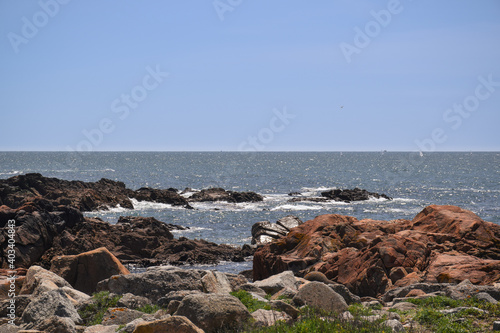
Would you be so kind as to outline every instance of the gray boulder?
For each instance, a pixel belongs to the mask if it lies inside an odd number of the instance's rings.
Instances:
[[[142,317],[146,314],[139,311],[133,310],[126,308],[109,308],[105,313],[103,317],[102,324],[106,326],[113,325],[125,325],[134,320]]]
[[[314,281],[304,285],[293,299],[293,302],[299,306],[306,305],[329,312],[341,313],[347,310],[348,306],[343,297],[341,296],[323,283]]]
[[[126,275],[118,275],[102,281],[97,284],[97,291],[109,291],[113,293],[120,294],[132,293],[137,296],[141,296],[149,298],[154,304],[166,294],[172,291],[191,290],[203,291],[203,286],[201,281],[206,272],[201,270],[186,270],[171,266],[149,267],[146,272]]]
[[[133,333],[147,333],[164,332],[187,333],[205,333],[201,329],[194,325],[188,318],[180,316],[172,316],[164,319],[151,322],[147,322],[138,324],[135,329]]]
[[[403,325],[399,320],[393,319],[389,319],[384,322],[384,326],[385,325],[391,328],[393,332],[400,332],[404,331],[404,329]]]
[[[201,291],[193,290],[183,290],[179,291],[172,291],[168,293],[163,297],[160,298],[157,302],[159,306],[163,307],[167,307],[170,303],[172,301],[181,301],[187,296],[193,294],[197,294],[201,293]]]
[[[53,316],[61,318],[67,318],[75,323],[80,323],[81,319],[77,311],[66,294],[63,289],[56,289],[43,293],[40,297],[36,298],[28,305],[23,313],[22,318],[23,322],[32,324],[36,326],[36,325]]]
[[[287,271],[274,275],[266,279],[254,282],[253,285],[262,289],[267,293],[274,294],[285,288],[289,288],[293,290],[297,290],[297,281],[292,271]]]
[[[244,305],[237,298],[230,295],[222,294],[194,294],[185,297],[182,301],[175,315],[178,316],[185,316],[198,327],[202,329],[207,333],[215,332],[222,329],[236,329],[243,324],[246,320],[250,318],[250,314]]]
[[[232,290],[231,284],[226,275],[223,273],[216,271],[208,271],[203,277],[201,281],[203,287],[203,291],[207,293],[225,293],[229,294]]]
[[[251,315],[255,321],[255,326],[266,327],[273,326],[279,321],[283,321],[288,323],[292,321],[292,319],[289,315],[284,312],[279,312],[279,311],[259,309],[252,313]]]
[[[67,287],[72,288],[70,284],[65,280],[61,277],[39,266],[31,266],[27,271],[25,280],[19,294],[31,294],[35,296],[48,291],[57,289],[61,287]]]
[[[383,295],[382,300],[385,302],[391,302],[395,298],[404,298],[411,291],[415,289],[419,289],[428,294],[437,292],[441,292],[445,293],[452,285],[448,283],[435,283],[437,284],[429,283],[417,283],[404,287],[396,288],[388,291]]]
[[[343,297],[347,304],[360,303],[361,303],[361,298],[358,296],[350,292],[350,290],[345,286],[341,284],[332,283],[327,285],[334,291]]]

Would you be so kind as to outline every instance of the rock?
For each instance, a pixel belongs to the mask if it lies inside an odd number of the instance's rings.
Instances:
[[[232,292],[233,291],[237,291],[241,285],[246,284],[249,282],[247,278],[243,275],[240,273],[241,274],[224,273],[230,284]]]
[[[25,281],[20,291],[20,294],[33,294],[34,297],[48,291],[57,289],[63,287],[72,287],[66,280],[52,272],[49,271],[39,266],[31,266],[27,272]]]
[[[351,293],[347,287],[341,284],[331,283],[333,284],[329,284],[329,287],[338,294],[342,296],[346,302],[348,304],[359,303],[361,302],[360,297]]]
[[[283,298],[293,299],[293,296],[294,298],[298,291],[299,290],[288,288],[290,287],[285,287],[278,292],[273,295],[272,295],[271,299],[274,300],[278,300],[280,297]]]
[[[437,310],[441,313],[446,314],[456,314],[462,311],[467,310],[473,310],[479,313],[488,313],[488,311],[480,309],[476,307],[459,307],[450,309]]]
[[[178,309],[181,303],[181,301],[177,300],[172,300],[168,305],[166,311],[168,314],[173,315]]]
[[[268,243],[273,240],[286,236],[291,229],[303,223],[298,217],[290,215],[280,219],[275,223],[271,223],[267,221],[259,222],[255,223],[252,227],[252,239],[251,243],[254,244],[260,245]]]
[[[401,311],[410,311],[418,308],[418,306],[412,303],[406,302],[402,302],[395,304],[390,308],[393,309]]]
[[[18,295],[14,297],[15,304],[14,309],[14,313],[16,317],[21,317],[23,312],[27,306],[31,301],[32,298],[31,295]],[[2,301],[0,301],[0,318],[7,317],[8,314],[11,313],[11,309],[7,308],[12,305],[11,300],[12,299],[6,299]],[[1,329],[0,332],[2,332]]]
[[[202,292],[198,290],[181,290],[179,291],[172,291],[168,293],[163,297],[161,297],[158,301],[158,305],[162,307],[165,307],[169,305],[171,301],[175,300],[180,302],[181,301],[187,296],[193,294],[198,294]]]
[[[293,290],[297,290],[297,283],[294,275],[292,271],[287,271],[280,273],[263,280],[252,283],[257,287],[261,288],[267,293],[272,294],[276,293],[284,288],[289,288]]]
[[[91,296],[88,295],[84,293],[69,287],[61,287],[60,289],[65,292],[66,295],[75,307],[91,299]]]
[[[144,201],[161,203],[170,204],[174,206],[183,206],[190,209],[192,208],[184,197],[177,193],[177,191],[173,190],[156,189],[143,187],[135,191],[131,197],[136,199],[140,201]]]
[[[485,302],[493,304],[497,304],[499,302],[489,294],[485,292],[480,292],[475,295],[477,299]]]
[[[239,192],[227,191],[221,188],[212,188],[208,189],[205,189],[195,193],[188,198],[188,202],[225,201],[231,203],[254,202],[258,202],[263,201],[263,197],[257,193],[251,192]]]
[[[344,299],[325,284],[313,281],[313,282],[303,286],[298,292],[292,301],[296,304],[301,305],[307,305],[329,312],[341,313],[347,310],[348,306]]]
[[[191,320],[194,324],[208,333],[217,331],[223,328],[228,329],[236,329],[244,323],[251,316],[246,308],[237,298],[230,295],[220,294],[195,294],[184,297],[175,315],[180,316],[184,316]]]
[[[46,319],[55,316],[61,318],[67,318],[74,323],[80,323],[81,319],[75,308],[68,298],[65,292],[60,289],[55,289],[41,294],[40,296],[36,298],[28,305],[23,313],[22,318],[23,322],[32,324],[35,326],[41,323]]]
[[[493,324],[492,330],[495,331],[500,331],[500,321],[495,321]]]
[[[19,333],[17,332],[21,329],[20,328],[14,325],[13,325],[6,323],[7,324],[0,325],[0,332],[5,333]]]
[[[368,200],[372,198],[376,198],[377,199],[381,198],[389,200],[393,199],[384,194],[380,194],[364,190],[357,188],[351,189],[353,190],[348,189],[344,190],[338,189],[331,190],[322,192],[321,194],[322,196],[332,200],[345,202],[360,201]]]
[[[261,327],[266,327],[273,326],[279,321],[283,321],[287,323],[291,323],[292,319],[287,313],[270,310],[259,309],[259,310],[254,311],[251,315],[255,321],[255,325]]]
[[[253,294],[260,295],[258,296],[264,297],[267,295],[265,291],[252,283],[248,283],[240,286],[239,285],[239,290],[243,290]]]
[[[90,294],[94,292],[98,282],[105,279],[109,278],[114,275],[125,274],[129,274],[129,272],[112,253],[102,247],[95,250],[76,255],[55,257],[52,261],[51,270],[66,280],[76,289],[85,293]]]
[[[103,317],[102,324],[107,326],[110,325],[124,325],[129,323],[136,319],[140,318],[145,315],[144,313],[139,311],[133,310],[126,308],[116,307],[118,308],[110,308],[105,312]]]
[[[225,274],[217,271],[207,271],[205,275],[201,280],[204,292],[209,293],[224,293],[229,294],[232,290],[231,285],[228,279]]]
[[[381,221],[367,220],[359,221],[352,217],[332,214],[319,216],[294,228],[285,236],[257,249],[254,256],[253,266],[254,282],[290,269],[298,276],[303,276],[311,271],[320,271],[330,280],[343,284],[353,293],[360,296],[380,296],[395,286],[401,287],[418,282],[450,282],[457,283],[467,278],[475,284],[488,285],[500,279],[500,225],[484,221],[471,212],[454,206],[433,206],[427,207],[412,220]]]
[[[43,320],[32,327],[32,329],[37,331],[49,333],[77,333],[75,322],[71,318],[65,317],[61,317],[57,315],[52,316]]]
[[[384,321],[384,325],[385,325],[391,328],[393,332],[403,332],[404,330],[403,324],[398,320],[394,319],[392,319]]]
[[[385,293],[381,299],[385,302],[389,302],[396,298],[403,298],[407,296],[412,290],[418,290],[422,291],[426,294],[438,292],[445,292],[453,285],[447,284],[420,283],[418,283],[409,286],[398,288],[393,289]]]
[[[204,331],[194,325],[188,318],[181,316],[174,316],[161,320],[138,324],[133,333],[161,333],[165,332],[188,333],[204,333]]]
[[[333,282],[326,277],[323,273],[316,271],[315,271],[307,273],[304,277],[304,279],[310,281],[314,281],[321,282],[327,284],[332,284]]]
[[[284,312],[292,318],[295,319],[297,318],[300,312],[298,309],[291,305],[287,303],[280,300],[274,300],[269,302],[270,305],[272,309],[276,309]]]
[[[143,307],[147,305],[152,305],[152,303],[148,298],[134,295],[130,293],[125,293],[123,297],[119,299],[117,303],[117,307],[123,307],[131,309],[135,309]]]
[[[96,325],[88,327],[87,327],[83,333],[116,333],[118,328],[121,326],[117,325],[111,325],[107,326],[103,325]]]
[[[177,291],[192,290],[203,291],[203,286],[201,282],[202,277],[206,274],[206,271],[196,270],[184,270],[171,266],[149,267],[146,272],[126,275],[118,275],[102,281],[97,284],[97,291],[103,291],[107,290],[113,293],[120,294],[131,293],[137,296],[141,296],[149,298],[153,303],[157,302],[163,296],[172,291]]]
[[[407,298],[412,297],[416,297],[426,295],[427,293],[422,290],[418,289],[414,289],[409,292],[408,293],[405,297]]]

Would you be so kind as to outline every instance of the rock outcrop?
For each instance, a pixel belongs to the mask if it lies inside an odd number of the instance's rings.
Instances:
[[[286,236],[258,249],[254,257],[254,279],[259,280],[289,269],[300,276],[316,270],[325,274],[327,278],[348,287],[354,294],[362,296],[375,296],[383,294],[394,286],[402,286],[417,282],[450,282],[457,283],[467,278],[476,284],[489,284],[500,279],[500,226],[490,222],[485,222],[472,212],[453,206],[434,206],[428,206],[411,221],[407,220],[384,221],[364,220],[359,221],[353,217],[338,215],[322,215],[295,228]]]
[[[340,189],[336,189],[325,191],[321,193],[322,196],[335,201],[341,201],[345,202],[360,201],[368,200],[372,198],[378,199],[383,198],[381,199],[392,200],[392,198],[384,194],[380,194],[357,188],[352,189],[346,189],[344,190]]]
[[[208,189],[204,189],[191,195],[188,199],[191,202],[204,202],[208,201],[212,202],[217,201],[223,201],[231,203],[252,202],[259,202],[263,201],[263,197],[261,195],[254,192],[243,192],[227,191],[221,188],[212,188]]]

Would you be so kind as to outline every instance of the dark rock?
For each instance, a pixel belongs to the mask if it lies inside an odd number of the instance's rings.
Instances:
[[[225,201],[231,203],[254,202],[259,202],[263,201],[263,197],[255,192],[241,192],[227,191],[221,188],[212,188],[208,189],[205,189],[195,193],[188,198],[188,201],[193,202],[204,202],[208,201],[212,202],[217,201]]]
[[[367,190],[356,188],[352,189],[345,189],[347,190],[336,189],[325,191],[321,193],[322,196],[332,200],[345,202],[360,201],[368,200],[371,198],[377,198],[377,199],[381,198],[389,200],[393,199],[384,194],[380,194],[372,192],[368,192]]]
[[[313,197],[296,197],[298,198],[293,198],[287,201],[292,203],[295,202],[327,202],[331,200],[327,198]]]
[[[132,197],[140,201],[145,201],[161,203],[170,204],[176,206],[183,206],[187,208],[192,208],[184,197],[178,194],[178,191],[175,189],[169,189],[165,190],[149,188],[144,187],[137,190],[133,193]]]

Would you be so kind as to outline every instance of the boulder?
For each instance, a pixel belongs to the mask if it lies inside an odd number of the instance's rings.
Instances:
[[[271,310],[260,309],[255,311],[251,314],[252,317],[255,321],[255,326],[266,327],[273,326],[279,321],[283,321],[287,323],[292,322],[292,318],[287,314],[288,313]]]
[[[384,320],[384,325],[385,325],[391,328],[393,332],[403,332],[404,330],[403,324],[398,320],[394,319],[390,319],[385,321]]]
[[[325,284],[320,282],[313,281],[305,285],[300,289],[295,297],[294,296],[293,302],[298,305],[306,305],[329,312],[342,313],[347,310],[348,306],[343,297],[338,294]]]
[[[95,325],[93,326],[87,327],[83,333],[116,333],[120,326],[118,325],[107,325],[109,326],[101,325]]]
[[[57,333],[77,333],[77,328],[74,321],[70,318],[66,317],[61,317],[57,315],[52,316],[38,322],[31,328],[34,332]]]
[[[198,290],[180,290],[178,291],[174,291],[168,292],[165,296],[160,298],[158,301],[158,305],[162,307],[165,307],[169,305],[171,301],[181,301],[187,296],[193,294],[198,294],[202,292]]]
[[[272,309],[274,309],[285,312],[285,313],[291,317],[291,318],[296,319],[300,313],[298,309],[291,305],[283,301],[279,300],[273,300],[269,302],[269,303]]]
[[[274,294],[285,288],[289,288],[293,290],[297,290],[297,283],[294,275],[292,271],[287,271],[280,273],[263,280],[254,282],[253,285],[264,290],[265,292],[270,294]]]
[[[232,290],[231,285],[228,279],[224,273],[216,271],[207,271],[201,280],[204,292],[209,293],[225,293],[229,294]]]
[[[85,293],[90,294],[94,292],[98,282],[114,275],[125,274],[129,274],[129,272],[112,253],[103,247],[92,251],[82,253],[77,255],[65,256],[59,256],[52,259],[51,270],[66,280],[76,289]]]
[[[168,318],[151,322],[142,323],[136,326],[134,333],[161,333],[165,332],[188,333],[204,333],[204,331],[193,324],[188,318],[181,316],[173,316]]]
[[[75,323],[80,323],[81,319],[75,308],[68,298],[65,292],[61,289],[57,289],[45,292],[35,299],[28,305],[23,313],[22,318],[23,322],[36,326],[40,324],[45,320],[53,316],[61,318],[66,318]]]
[[[98,283],[97,287],[97,291],[109,291],[113,293],[122,295],[128,293],[149,298],[154,304],[163,296],[172,291],[194,290],[203,291],[203,287],[201,280],[207,271],[195,270],[186,270],[171,266],[160,266],[158,267],[150,267],[145,272],[125,275],[117,275]]]
[[[16,295],[14,298],[15,304],[14,302],[15,306],[14,313],[16,317],[21,317],[23,312],[32,299],[31,295]],[[10,298],[9,298],[2,301],[0,301],[0,318],[4,318],[7,317],[7,314],[11,313],[9,308],[8,307],[12,304]],[[2,332],[1,329],[0,332]]]
[[[20,291],[20,294],[33,294],[34,297],[48,291],[57,289],[63,287],[72,287],[66,280],[52,272],[49,271],[39,266],[31,266],[27,272],[25,281]]]
[[[191,320],[194,324],[208,333],[215,332],[222,329],[236,329],[250,318],[250,314],[244,305],[234,296],[222,294],[195,294],[184,297],[175,315],[180,316],[184,316]]]

